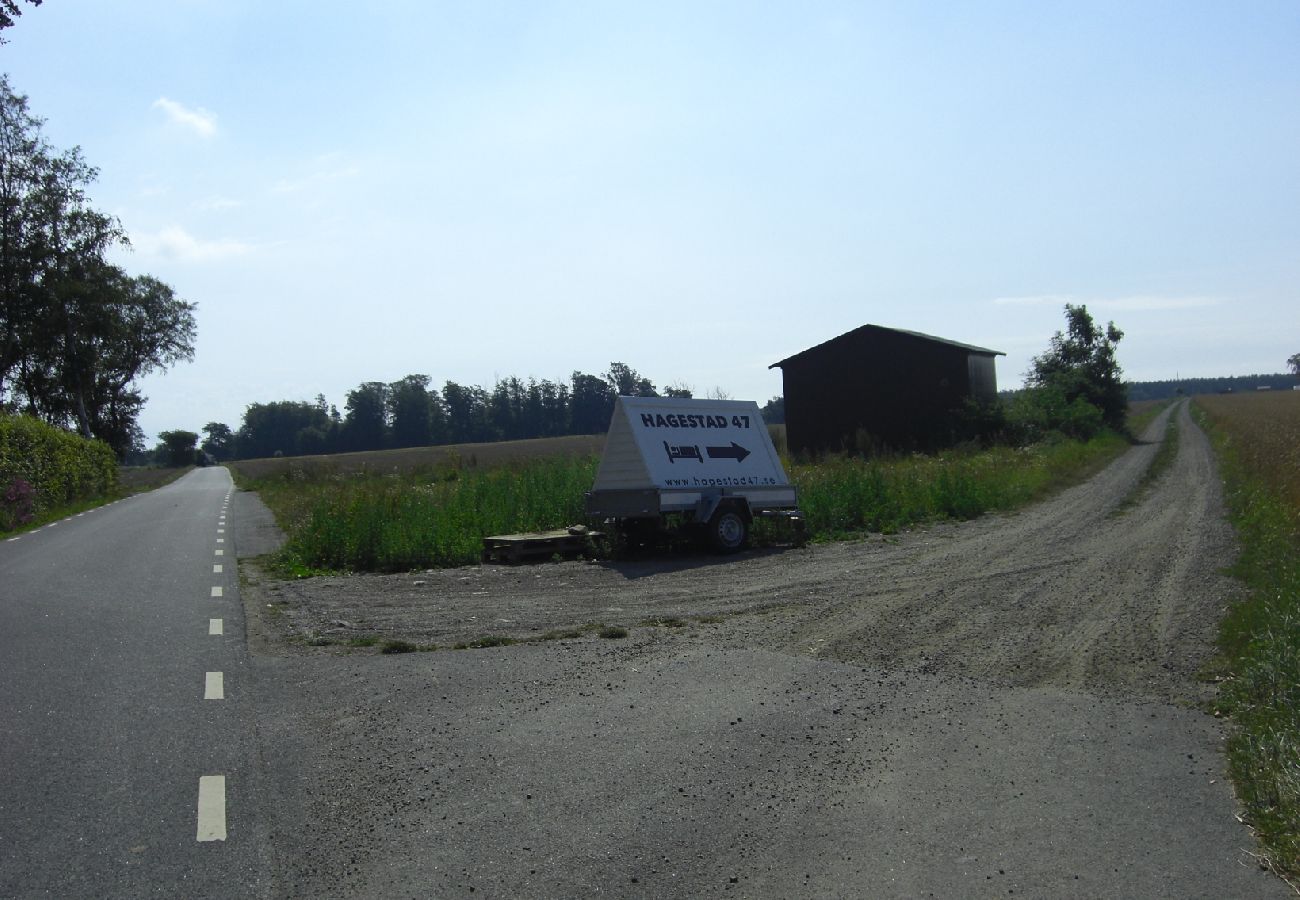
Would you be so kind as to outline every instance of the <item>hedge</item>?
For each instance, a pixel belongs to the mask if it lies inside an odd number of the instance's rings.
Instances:
[[[113,451],[102,441],[85,439],[27,416],[0,416],[0,530],[11,530],[29,522],[47,512],[78,501],[107,495],[117,487],[117,462]]]

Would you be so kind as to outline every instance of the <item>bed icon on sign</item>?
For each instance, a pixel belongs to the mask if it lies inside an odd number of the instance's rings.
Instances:
[[[676,460],[696,459],[703,465],[704,460],[700,449],[698,445],[691,445],[673,446],[664,441],[664,447],[670,461],[675,464]]]

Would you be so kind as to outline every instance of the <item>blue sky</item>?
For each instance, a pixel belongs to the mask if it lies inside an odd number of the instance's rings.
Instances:
[[[961,3],[774,3],[246,2],[235,0],[97,3],[47,0],[7,31],[0,62],[59,148],[77,145],[100,171],[94,202],[121,219],[135,247],[119,260],[132,274],[153,273],[199,306],[196,361],[144,380],[146,435],[218,421],[237,427],[248,403],[325,396],[339,406],[357,383],[419,374],[488,387],[507,375],[560,380],[622,360],[653,380],[762,402],[782,389],[775,361],[865,323],[905,328],[1000,350],[999,386],[1015,386],[1075,302],[1125,330],[1119,360],[1133,380],[1283,371],[1300,340],[1300,3],[1283,2]]]

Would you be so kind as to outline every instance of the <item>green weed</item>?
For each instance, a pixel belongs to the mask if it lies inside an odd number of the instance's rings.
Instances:
[[[813,540],[843,539],[869,532],[890,534],[921,523],[947,519],[966,520],[990,511],[1012,509],[1093,474],[1127,447],[1124,438],[1108,432],[1087,442],[1062,441],[1025,448],[998,447],[980,451],[958,451],[938,455],[875,459],[845,457],[792,466],[791,477],[797,486],[808,532]],[[754,529],[759,541],[765,535],[764,522]]]
[[[504,463],[494,468],[465,467],[426,469],[380,475],[324,467],[288,467],[244,484],[260,494],[290,538],[273,565],[283,577],[301,577],[337,571],[394,572],[472,564],[480,559],[484,536],[559,528],[584,520],[583,496],[594,480],[597,458],[554,457]],[[1015,508],[1092,474],[1125,449],[1124,438],[1109,433],[1086,442],[1059,440],[1027,448],[970,449],[937,455],[866,459],[840,456],[809,463],[787,463],[791,480],[799,489],[806,533],[813,540],[843,539],[871,532],[891,534],[927,521],[973,518],[989,511]],[[789,527],[775,520],[758,520],[753,529],[754,543],[783,543]]]

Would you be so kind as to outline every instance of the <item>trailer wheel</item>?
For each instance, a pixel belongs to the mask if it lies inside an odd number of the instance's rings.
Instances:
[[[734,553],[743,547],[748,537],[748,524],[744,516],[732,508],[725,507],[716,511],[707,526],[707,535],[710,546],[716,551],[722,553]]]

